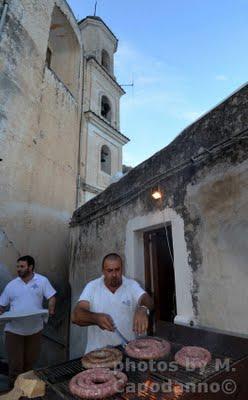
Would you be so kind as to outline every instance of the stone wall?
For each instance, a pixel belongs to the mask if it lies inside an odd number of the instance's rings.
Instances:
[[[132,170],[118,182],[110,186],[101,194],[74,212],[71,225],[71,251],[70,282],[72,289],[72,303],[75,304],[85,284],[101,274],[101,260],[104,255],[112,251],[119,252],[125,261],[126,274],[144,283],[143,231],[159,227],[170,221],[172,227],[178,322],[193,320],[195,324],[237,333],[247,333],[247,290],[248,278],[246,264],[248,249],[245,240],[248,228],[247,211],[248,190],[247,186],[248,168],[247,154],[248,110],[248,86],[245,86],[185,130],[168,146]],[[86,338],[85,329],[71,326],[71,357],[82,353]],[[151,196],[151,189],[159,185],[163,196],[161,201],[154,201]]]
[[[37,261],[37,272],[47,275],[58,291],[58,307],[56,316],[47,327],[45,333],[47,337],[46,350],[43,354],[42,363],[57,362],[66,358],[69,302],[68,267],[68,225],[71,214],[76,204],[76,192],[79,126],[81,107],[81,35],[75,19],[65,0],[12,0],[9,5],[6,21],[0,39],[0,125],[1,163],[0,218],[1,222],[0,233],[0,249],[1,253],[0,282],[6,282],[15,275],[16,258],[25,254],[31,254]],[[66,74],[59,77],[45,65],[47,48],[51,31],[59,33],[60,28],[74,35],[74,43],[77,43],[77,52],[75,60],[77,73],[73,75],[73,86],[68,82],[61,80]],[[62,16],[65,26],[56,25],[52,19],[56,8]]]

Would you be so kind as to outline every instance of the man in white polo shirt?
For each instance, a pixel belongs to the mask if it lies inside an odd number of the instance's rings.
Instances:
[[[110,253],[103,258],[102,267],[103,276],[88,283],[81,294],[77,304],[72,314],[72,322],[80,326],[88,326],[88,338],[86,352],[109,345],[117,345],[121,343],[121,339],[115,331],[116,326],[124,337],[130,340],[134,339],[136,334],[142,334],[146,332],[148,327],[148,318],[149,312],[153,307],[153,300],[141,287],[135,280],[126,278],[122,274],[123,267],[121,257],[115,253]]]
[[[6,307],[10,305],[10,311],[26,313],[41,310],[44,296],[48,301],[49,314],[54,316],[55,308],[55,296],[56,292],[46,277],[34,272],[35,262],[33,257],[27,255],[19,258],[17,261],[17,269],[18,277],[14,279],[7,284],[0,297],[0,313],[4,312]],[[32,369],[33,365],[39,357],[41,341],[41,334],[43,327],[43,320],[42,316],[31,316],[27,318],[13,320],[5,325],[6,347],[8,356],[10,384],[12,387],[16,378],[19,374]]]

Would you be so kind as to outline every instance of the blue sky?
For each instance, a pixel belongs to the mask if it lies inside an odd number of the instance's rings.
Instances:
[[[226,97],[247,81],[248,51],[247,53],[248,31],[247,17],[248,13],[248,0],[131,0],[98,0],[97,14],[103,19],[119,39],[119,49],[115,57],[115,75],[120,83],[129,83],[134,80],[134,89],[126,88],[127,94],[121,99],[121,131],[130,138],[131,142],[124,147],[123,160],[125,164],[135,166],[171,142],[183,129]],[[95,0],[69,0],[68,2],[78,19],[93,14]]]

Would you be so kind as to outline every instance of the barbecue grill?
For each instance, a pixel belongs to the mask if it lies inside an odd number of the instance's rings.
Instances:
[[[163,337],[171,342],[172,348],[169,356],[152,363],[148,369],[140,361],[127,358],[122,348],[118,347],[123,353],[123,371],[128,375],[128,384],[125,391],[110,398],[110,400],[134,400],[138,399],[151,400],[203,399],[208,400],[216,399],[241,400],[246,400],[248,393],[248,380],[246,376],[248,369],[248,339],[212,332],[208,330],[178,326],[171,324],[167,324]],[[47,383],[47,393],[44,399],[55,400],[74,400],[79,398],[70,394],[68,384],[72,377],[83,370],[79,358],[55,366],[37,370],[36,374]],[[173,363],[175,353],[184,345],[195,345],[207,348],[212,353],[212,361],[204,370],[189,371],[177,365],[176,371]],[[230,379],[234,382],[236,387],[231,387]]]

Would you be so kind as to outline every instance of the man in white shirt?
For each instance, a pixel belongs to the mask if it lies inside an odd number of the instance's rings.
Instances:
[[[41,310],[44,296],[48,301],[49,314],[54,316],[55,308],[55,296],[56,292],[46,277],[34,272],[35,262],[33,257],[27,255],[19,258],[17,261],[17,269],[18,277],[12,280],[7,284],[0,297],[0,313],[2,314],[7,306],[10,306],[10,311],[19,312],[31,312]],[[27,318],[13,320],[7,323],[5,327],[5,339],[8,358],[10,384],[12,387],[16,378],[19,374],[31,369],[39,357],[41,341],[41,334],[43,327],[43,318],[40,316],[31,316]]]
[[[121,339],[115,331],[116,326],[124,337],[130,340],[134,339],[136,334],[142,334],[146,332],[148,327],[148,319],[149,311],[153,309],[153,300],[141,287],[135,280],[126,278],[122,275],[123,267],[121,257],[115,253],[110,253],[103,258],[102,267],[103,276],[92,281],[87,284],[80,296],[77,304],[72,313],[72,322],[80,326],[88,326],[88,338],[86,352],[109,345],[117,345],[121,343]]]

